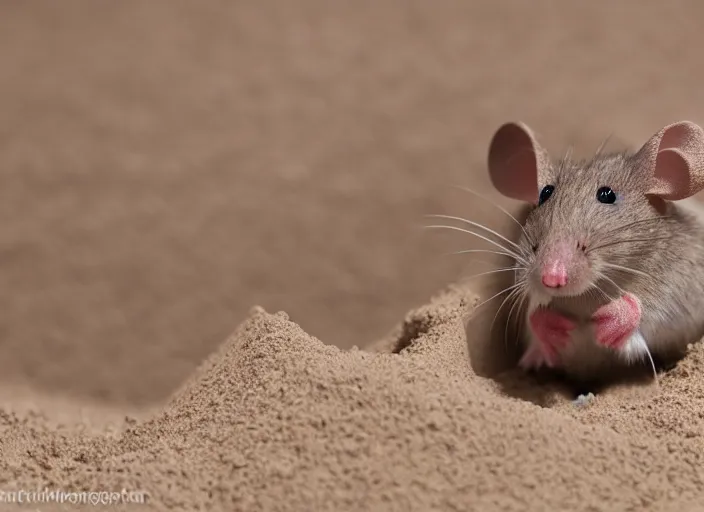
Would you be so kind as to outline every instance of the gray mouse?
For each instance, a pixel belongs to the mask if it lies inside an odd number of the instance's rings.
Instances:
[[[568,157],[553,162],[527,125],[517,122],[504,124],[496,131],[489,145],[488,166],[491,181],[500,194],[526,203],[520,235],[510,248],[515,261],[515,279],[512,290],[514,304],[520,310],[519,335],[524,348],[519,364],[526,369],[552,367],[581,382],[599,381],[603,375],[638,364],[673,361],[685,354],[687,345],[704,337],[704,225],[699,217],[678,203],[704,189],[704,130],[694,123],[686,121],[670,124],[652,136],[637,152],[597,153],[592,159],[576,161]]]

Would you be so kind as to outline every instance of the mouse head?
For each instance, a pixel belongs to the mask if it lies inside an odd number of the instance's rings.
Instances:
[[[517,263],[519,281],[524,279],[528,291],[546,299],[557,296],[579,296],[597,287],[599,281],[607,280],[620,286],[635,278],[637,273],[629,269],[640,270],[647,255],[664,248],[671,228],[667,223],[669,202],[691,196],[704,188],[704,131],[696,124],[685,121],[669,125],[654,135],[635,153],[598,154],[589,160],[574,161],[567,157],[554,162],[539,144],[530,128],[521,123],[507,123],[500,127],[491,140],[488,161],[490,178],[497,190],[505,196],[532,204],[519,245],[521,253]]]

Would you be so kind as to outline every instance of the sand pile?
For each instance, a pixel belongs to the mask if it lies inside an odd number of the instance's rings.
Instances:
[[[474,374],[468,361],[462,318],[477,300],[469,288],[456,285],[407,317],[396,340],[388,340],[383,346],[403,349],[398,352],[344,351],[309,336],[284,313],[270,314],[258,307],[159,412],[145,422],[126,421],[121,432],[91,432],[76,428],[49,426],[38,416],[2,413],[0,483],[28,489],[46,485],[77,489],[140,489],[149,492],[151,507],[185,510],[592,510],[697,510],[704,497],[704,385],[700,376],[704,368],[704,349],[698,345],[678,367],[661,378],[661,386],[613,388],[585,406],[578,407],[556,389],[517,375],[504,375],[502,385]],[[509,380],[514,389],[541,395],[543,406],[505,394]]]

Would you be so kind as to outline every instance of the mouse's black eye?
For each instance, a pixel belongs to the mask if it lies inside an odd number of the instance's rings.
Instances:
[[[555,187],[551,185],[546,185],[541,191],[539,196],[539,200],[538,204],[540,205],[542,204],[549,199],[553,192]]]
[[[598,189],[596,196],[599,202],[606,204],[612,204],[616,202],[617,197],[613,190],[609,187],[602,187]]]

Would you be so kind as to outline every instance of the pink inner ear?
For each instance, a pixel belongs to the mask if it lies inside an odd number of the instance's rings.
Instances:
[[[507,171],[499,174],[496,178],[498,182],[494,182],[494,186],[505,195],[520,200],[531,203],[536,203],[538,200],[538,192],[537,173],[535,170],[535,158],[532,148],[522,150],[520,154],[516,154],[511,159],[506,162]]]
[[[668,200],[680,200],[691,196],[704,189],[704,132],[700,126],[690,122],[684,121],[670,125],[651,138],[642,149],[642,154],[648,158],[652,171],[652,185],[648,193]]]
[[[494,136],[490,145],[489,156],[489,166],[490,178],[495,188],[504,195],[511,198],[531,203],[537,202],[538,196],[538,154],[541,150],[526,127],[516,123],[507,123],[500,128]]]
[[[690,190],[690,179],[689,166],[684,156],[676,149],[664,149],[659,152],[656,158],[656,164],[653,188],[653,192],[662,197],[669,200],[676,200],[685,198],[697,192]]]

